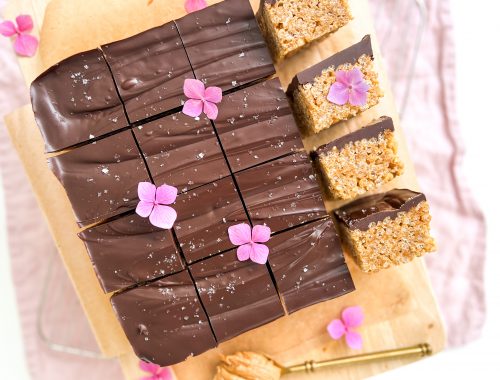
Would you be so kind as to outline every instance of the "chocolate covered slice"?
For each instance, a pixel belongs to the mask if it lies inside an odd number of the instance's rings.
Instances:
[[[205,258],[218,253],[232,248],[233,244],[229,240],[227,229],[232,225],[248,221],[243,205],[231,177],[214,182],[180,195],[172,207],[177,211],[178,217],[174,226],[175,232],[180,244],[183,253],[188,263]]]
[[[224,96],[219,109],[219,114],[215,126],[233,173],[285,155],[303,149],[301,138],[286,96],[282,89],[279,79],[276,78]]]
[[[337,199],[352,199],[378,187],[392,180],[403,173],[403,165],[398,157],[397,146],[392,118],[383,117],[360,129],[318,148],[313,154],[323,175],[331,194]]]
[[[146,168],[130,131],[125,131],[112,136],[48,159],[49,166],[63,186],[72,205],[77,221],[81,225],[88,225],[97,221],[112,217],[135,208],[138,202],[137,187],[139,182],[150,181]]]
[[[284,315],[284,311],[266,266],[254,263],[250,261],[241,262],[237,259],[235,250],[204,260],[189,267],[218,342],[224,342],[245,332],[270,322]]]
[[[429,207],[424,194],[406,189],[395,189],[386,193],[373,195],[359,199],[335,211],[341,223],[341,228],[344,238],[350,247],[351,253],[362,270],[366,272],[374,272],[394,266],[406,263],[431,251],[435,250],[435,243],[430,234],[430,220]]]
[[[273,233],[328,215],[327,214],[317,180],[307,153],[298,153],[293,155],[278,159],[255,167],[236,174],[236,179],[245,204],[249,212],[253,224],[265,224],[270,227]]]
[[[104,224],[92,227],[79,233],[79,237],[84,241],[95,271],[102,287],[105,292],[110,292],[122,289],[135,284],[171,274],[183,270],[184,266],[172,235],[171,231],[158,228],[152,225],[147,218],[143,218],[134,213],[119,218]]]
[[[183,86],[185,79],[194,78],[188,58],[174,22],[163,25],[149,30],[129,38],[106,45],[102,47],[106,59],[109,64],[130,121],[136,122],[159,114],[180,107],[183,94]]]
[[[224,91],[273,75],[275,71],[268,49],[259,29],[252,9],[248,0],[225,0],[202,10],[195,12],[175,21],[194,71],[196,78],[203,81],[208,86],[219,86]]]
[[[36,121],[45,142],[46,151],[53,152],[81,143],[127,126],[127,119],[115,87],[112,76],[101,52],[96,49],[74,55],[53,66],[38,77],[31,85],[31,99]]]
[[[289,314],[306,307],[344,295],[355,289],[349,270],[345,262],[341,244],[332,220],[327,218],[273,236],[266,244],[270,250],[269,261],[279,292]]]
[[[165,184],[178,187],[180,191],[186,191],[230,175],[229,169],[210,121],[204,116],[195,119],[187,116],[182,113],[177,113],[146,124],[133,130],[141,149],[146,158],[147,163],[154,180],[158,186]]]
[[[195,356],[217,346],[217,344],[191,278],[187,270],[157,281],[116,295],[111,298],[112,305],[129,341],[137,356],[143,360],[162,366],[167,366],[179,363],[191,356]]]

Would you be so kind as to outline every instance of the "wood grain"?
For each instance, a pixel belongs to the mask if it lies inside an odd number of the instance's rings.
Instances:
[[[362,305],[366,314],[366,321],[361,330],[365,341],[363,353],[427,342],[438,352],[444,347],[445,337],[443,326],[423,261],[418,259],[412,263],[373,275],[362,274],[348,258],[357,291],[339,299],[311,307],[252,331],[223,344],[218,348],[173,367],[179,380],[210,380],[221,353],[231,353],[238,350],[252,350],[267,353],[284,364],[289,365],[312,359],[321,360],[353,354],[342,342],[333,342],[324,329],[328,322],[339,315],[343,308],[350,305]],[[75,233],[77,229],[68,200],[61,186],[46,166],[41,138],[35,124],[30,107],[26,106],[6,118],[9,132],[22,160],[59,250],[71,277],[99,344],[106,356],[118,356],[127,380],[137,380],[141,375],[137,368],[137,361],[110,307],[107,296],[102,294],[83,245]],[[42,70],[72,54],[95,47],[99,44],[123,38],[185,14],[182,0],[155,0],[149,7],[146,0],[73,0],[13,0],[9,8],[10,15],[23,11],[35,14],[41,37],[40,53],[32,60],[22,59],[20,63],[27,83],[31,82]],[[384,190],[396,187],[418,188],[415,172],[408,152],[376,41],[373,37],[376,55],[376,63],[381,74],[381,84],[386,94],[379,105],[346,123],[342,123],[316,136],[305,139],[305,145],[309,149],[362,126],[382,115],[392,116],[395,122],[401,156],[406,168],[404,175],[385,186]],[[346,27],[281,64],[277,69],[283,85],[287,85],[295,73],[360,40],[363,36],[374,32],[366,0],[352,0],[351,4],[355,19]],[[289,379],[360,379],[408,363],[409,359],[324,371],[312,375],[293,375]],[[329,211],[341,204],[328,199],[326,203]],[[252,0],[252,4],[256,10],[260,0]]]

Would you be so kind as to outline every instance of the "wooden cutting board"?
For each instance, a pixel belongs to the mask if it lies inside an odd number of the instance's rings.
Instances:
[[[427,342],[437,352],[443,349],[445,342],[444,329],[429,281],[424,262],[420,260],[373,275],[362,274],[348,257],[357,291],[341,298],[311,307],[252,331],[221,345],[217,348],[174,367],[178,380],[210,380],[221,353],[225,354],[240,350],[251,350],[267,353],[283,364],[294,364],[309,360],[322,360],[359,353],[348,349],[344,343],[331,340],[326,331],[327,324],[347,306],[360,305],[365,310],[366,320],[360,331],[364,339],[363,353],[401,347]],[[77,229],[69,202],[60,184],[46,166],[41,136],[35,124],[31,108],[27,105],[8,116],[6,120],[11,138],[22,160],[40,205],[47,219],[51,232],[104,355],[119,358],[127,380],[137,380],[142,375],[137,366],[138,361],[113,314],[108,297],[101,292],[83,244],[76,236]],[[100,44],[123,38],[169,21],[184,14],[183,0],[156,0],[148,7],[147,0],[11,0],[6,15],[9,19],[20,13],[34,14],[38,34],[41,38],[40,50],[35,58],[19,60],[28,85],[42,71],[62,59],[78,52],[94,48]],[[280,65],[277,71],[284,87],[296,73],[357,42],[366,34],[372,34],[376,56],[375,61],[380,73],[385,96],[379,105],[350,121],[336,126],[304,141],[308,149],[354,130],[383,115],[391,116],[395,122],[401,157],[406,166],[405,174],[383,188],[404,187],[419,190],[414,170],[406,145],[383,66],[368,6],[367,0],[351,0],[354,20],[340,31],[317,43]],[[318,372],[313,375],[293,375],[289,379],[361,379],[408,363],[410,359]],[[327,200],[328,210],[339,206],[338,202]],[[251,0],[256,11],[260,0]]]

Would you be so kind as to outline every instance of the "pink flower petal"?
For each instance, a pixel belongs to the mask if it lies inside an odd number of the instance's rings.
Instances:
[[[33,28],[33,21],[31,16],[29,15],[20,15],[16,17],[16,21],[19,32],[24,33],[30,32]]]
[[[194,99],[189,99],[184,105],[182,112],[186,115],[192,117],[198,117],[202,114],[203,110],[203,101]]]
[[[358,327],[362,324],[364,319],[364,315],[361,307],[357,306],[353,306],[355,307],[349,307],[343,310],[342,315],[342,319],[344,323],[347,328],[353,328]]]
[[[152,376],[147,376],[145,377],[141,377],[141,379],[139,380],[154,380],[156,379]]]
[[[269,249],[266,245],[262,244],[254,243],[251,245],[250,258],[255,263],[264,265],[267,262],[269,254]]]
[[[252,250],[251,244],[245,244],[240,246],[239,246],[237,250],[237,257],[239,261],[246,261],[250,259]]]
[[[14,50],[18,55],[27,57],[31,57],[35,55],[38,47],[38,41],[36,37],[29,35],[19,35],[16,39],[14,43]]]
[[[176,199],[178,192],[177,188],[165,184],[163,185],[162,185],[156,189],[156,202],[163,205],[168,205],[174,203]]]
[[[204,83],[198,80],[194,79],[186,79],[184,83],[184,93],[188,98],[193,99],[200,100],[204,99],[205,91],[205,87]]]
[[[344,70],[339,70],[335,72],[335,81],[343,85],[348,88],[351,85],[349,72]]]
[[[358,333],[354,331],[348,331],[346,334],[346,342],[348,346],[352,349],[361,349],[363,345],[363,341],[361,335]]]
[[[235,225],[228,227],[228,232],[229,238],[232,244],[237,245],[241,245],[246,244],[251,242],[252,239],[251,226],[245,223]]]
[[[220,103],[222,100],[222,89],[218,87],[210,87],[205,90],[204,99],[207,101],[214,103]]]
[[[157,374],[158,378],[162,380],[173,380],[172,372],[171,372],[170,368],[166,367],[161,369],[160,370]]]
[[[262,225],[255,225],[252,230],[252,241],[255,243],[264,243],[270,240],[271,230],[269,227]]]
[[[344,324],[341,320],[337,319],[335,319],[327,326],[327,330],[329,334],[334,340],[338,340],[346,333],[346,329]]]
[[[328,96],[327,95],[327,100],[337,105],[344,105],[348,102],[349,98],[349,88],[347,87],[343,84],[339,82],[335,82],[331,87]]]
[[[207,7],[207,3],[206,0],[186,0],[185,3],[185,8],[186,12],[190,13],[203,9]]]
[[[177,217],[177,213],[172,207],[163,205],[155,205],[149,217],[151,224],[159,228],[166,229],[171,229]]]
[[[156,198],[156,187],[154,184],[147,182],[140,182],[138,185],[138,196],[141,201],[151,202],[151,203],[155,202]]]
[[[346,76],[347,80],[350,85],[354,85],[364,80],[364,79],[363,75],[361,71],[358,67],[355,67],[353,68],[347,72],[346,71]]]
[[[360,92],[355,90],[351,90],[349,94],[349,103],[353,106],[362,107],[366,105],[367,103],[367,92]]]
[[[161,367],[158,365],[151,363],[146,362],[141,360],[139,363],[139,366],[141,370],[147,372],[151,374],[156,374]]]
[[[365,81],[363,79],[362,81],[355,84],[353,88],[354,91],[363,92],[368,92],[371,86]]]
[[[12,21],[4,21],[0,23],[0,33],[2,36],[9,37],[16,35],[17,33],[16,27]]]
[[[136,209],[136,213],[140,216],[144,218],[149,217],[152,211],[154,206],[153,202],[144,201],[140,201],[137,206]]]
[[[212,120],[216,120],[218,115],[218,107],[214,103],[207,101],[204,102],[204,107],[203,111],[207,116],[208,119]]]

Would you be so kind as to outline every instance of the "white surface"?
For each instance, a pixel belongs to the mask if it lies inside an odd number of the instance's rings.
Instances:
[[[488,237],[488,254],[486,276],[486,284],[489,313],[483,336],[480,340],[464,348],[446,352],[426,360],[377,377],[383,379],[437,379],[445,376],[451,379],[466,379],[479,376],[488,379],[496,377],[500,371],[500,361],[497,340],[500,336],[500,286],[495,270],[500,269],[500,257],[498,253],[500,246],[500,204],[489,204],[488,200],[499,196],[498,189],[500,182],[498,178],[499,168],[495,165],[500,163],[497,155],[500,150],[500,126],[497,118],[484,110],[499,110],[500,77],[494,59],[487,72],[482,72],[483,67],[478,66],[483,58],[500,58],[494,38],[500,36],[500,23],[497,18],[500,13],[500,2],[488,0],[476,0],[473,7],[470,1],[452,0],[455,18],[458,56],[458,109],[462,132],[467,146],[465,165],[467,178],[487,215],[489,232]],[[2,379],[29,380],[25,365],[10,273],[10,266],[8,258],[2,188],[0,188],[0,375]]]

